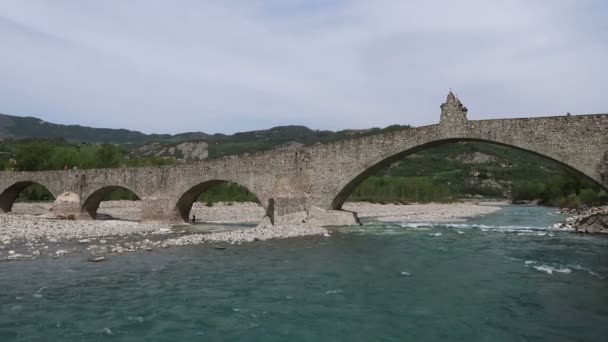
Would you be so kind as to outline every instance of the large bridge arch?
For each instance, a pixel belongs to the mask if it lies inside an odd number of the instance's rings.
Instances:
[[[233,180],[223,179],[210,179],[191,186],[180,194],[174,208],[175,216],[187,222],[189,219],[193,204],[198,199],[200,195],[216,185],[230,183],[239,185],[245,188],[255,196],[262,207],[267,211],[267,203],[264,203],[264,197],[255,192],[254,188]]]
[[[525,118],[517,119],[467,120],[467,110],[454,95],[450,93],[446,102],[441,107],[441,120],[439,124],[407,129],[342,141],[316,147],[313,152],[314,157],[313,172],[316,176],[311,185],[308,208],[317,207],[326,210],[338,209],[352,190],[372,173],[409,154],[435,145],[459,141],[478,141],[507,146],[526,151],[548,158],[579,172],[604,187],[608,188],[608,121],[608,115],[586,115]]]
[[[23,181],[18,181],[1,190],[3,191],[0,194],[0,209],[4,212],[11,212],[14,204],[20,194],[29,187],[33,185],[37,185],[41,186],[47,190],[53,196],[53,200],[57,198],[57,194],[53,192],[51,188],[40,182],[32,180],[21,180]]]
[[[493,140],[474,138],[460,137],[462,138],[450,138],[434,140],[417,145],[391,155],[379,157],[384,159],[378,160],[368,161],[351,170],[349,177],[336,187],[338,190],[334,196],[329,209],[336,210],[340,210],[345,202],[353,191],[364,181],[372,175],[409,155],[414,154],[420,151],[442,145],[463,142],[475,142],[486,143],[503,146],[527,152],[555,162],[582,175],[593,182],[608,190],[608,186],[592,176],[586,173],[584,169],[580,169],[575,165],[573,165],[551,153],[545,153],[506,143]]]

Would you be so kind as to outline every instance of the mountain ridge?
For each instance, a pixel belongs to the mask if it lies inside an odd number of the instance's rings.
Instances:
[[[45,139],[62,138],[69,141],[81,141],[93,143],[113,143],[117,144],[142,143],[156,141],[181,141],[205,138],[209,135],[202,132],[187,132],[173,135],[169,134],[146,134],[139,131],[124,129],[104,128],[100,128],[78,125],[68,125],[51,123],[36,117],[29,116],[25,117],[16,116],[5,114],[0,114],[0,138],[5,139],[17,139],[34,138]]]
[[[359,130],[348,129],[339,131],[316,130],[300,125],[292,125],[278,126],[267,129],[239,132],[232,134],[225,134],[219,133],[211,134],[200,131],[187,132],[175,134],[147,134],[137,131],[125,129],[99,128],[77,125],[68,125],[51,123],[35,117],[21,117],[4,114],[0,114],[0,139],[20,140],[25,139],[62,139],[69,142],[102,144],[106,143],[130,146],[134,149],[151,144],[161,144],[160,148],[170,147],[179,143],[204,141],[209,143],[209,157],[216,157],[245,152],[254,152],[297,144],[308,145],[320,142],[327,142],[407,128],[410,126],[394,125],[383,128],[374,128]]]

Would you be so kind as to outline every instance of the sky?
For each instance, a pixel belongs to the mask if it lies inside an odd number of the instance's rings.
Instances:
[[[383,127],[393,124],[424,125],[438,123],[441,104],[451,88],[468,108],[469,119],[507,118],[608,112],[608,2],[600,0],[462,0],[458,1],[406,0],[106,0],[0,0],[0,113],[21,116],[35,116],[49,122],[136,130],[148,133],[174,133],[196,131],[228,133],[268,128],[280,125],[305,125],[315,129],[332,129]]]

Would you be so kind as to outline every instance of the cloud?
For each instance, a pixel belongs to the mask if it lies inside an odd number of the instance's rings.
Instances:
[[[605,92],[608,29],[602,18],[606,16],[608,7],[599,1],[489,1],[485,0],[441,1],[355,0],[261,1],[237,0],[217,2],[189,1],[44,1],[6,1],[0,2],[0,39],[4,51],[0,56],[0,113],[38,116],[48,121],[141,130],[147,132],[179,132],[186,131],[229,132],[266,128],[275,125],[302,124],[321,129],[362,128],[396,123],[420,125],[438,122],[439,106],[450,87],[454,90],[468,107],[471,119],[555,114],[603,112],[608,108]]]

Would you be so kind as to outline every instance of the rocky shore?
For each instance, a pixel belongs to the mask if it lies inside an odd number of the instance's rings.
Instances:
[[[178,246],[209,243],[215,244],[238,244],[263,240],[289,238],[307,236],[329,236],[329,231],[321,227],[299,225],[273,226],[268,222],[253,226],[262,220],[265,214],[264,210],[260,205],[253,203],[223,203],[207,206],[201,203],[195,203],[191,213],[199,220],[203,217],[206,223],[229,224],[242,224],[229,230],[203,233],[192,229],[190,223],[177,226],[159,222],[140,222],[140,203],[136,201],[108,201],[101,204],[98,213],[98,220],[61,220],[53,218],[50,212],[51,203],[16,203],[11,214],[0,214],[0,260],[10,260],[31,259],[45,256],[58,257],[68,254],[82,253],[93,260],[102,260],[102,256],[111,253],[120,253]],[[356,211],[363,217],[387,221],[402,220],[439,222],[464,220],[468,217],[487,214],[500,209],[497,205],[478,205],[469,203],[451,204],[397,205],[385,205],[365,203],[347,203],[344,209]],[[248,228],[242,225],[253,225]]]
[[[250,202],[240,203],[219,203],[212,206],[208,206],[203,203],[195,202],[190,213],[199,219],[204,218],[205,222],[214,223],[253,223],[257,224],[266,215],[263,207],[258,204]],[[141,209],[139,201],[125,201],[107,201],[101,202],[98,212],[98,219],[119,219],[124,220],[137,221],[141,219],[140,213]],[[12,213],[24,215],[37,215],[50,217],[50,209],[53,203],[16,203],[13,208]]]
[[[578,233],[608,233],[608,206],[603,206],[601,207],[589,207],[578,209],[561,209],[562,213],[569,216],[564,222],[557,227],[563,229],[571,229]]]
[[[509,202],[463,203],[455,203],[445,204],[439,203],[417,204],[400,205],[396,204],[377,204],[362,202],[351,202],[344,205],[342,209],[357,212],[360,218],[371,218],[383,222],[428,222],[433,223],[456,222],[462,222],[471,217],[490,214],[501,209],[501,205],[507,205]]]
[[[102,203],[98,212],[98,220],[62,220],[53,218],[49,211],[51,205],[47,203],[16,203],[12,213],[0,214],[0,261],[33,259],[44,256],[59,257],[70,254],[82,254],[94,261],[102,261],[105,254],[141,251],[150,251],[154,249],[196,244],[213,243],[213,248],[218,244],[239,244],[247,242],[308,236],[329,236],[329,231],[321,227],[299,226],[274,226],[262,220],[265,214],[264,209],[255,203],[221,204],[208,207],[200,203],[194,204],[192,212],[198,218],[205,218],[205,223],[242,224],[230,230],[205,232],[188,229],[192,224],[173,225],[161,222],[139,222],[139,201],[109,201]]]
[[[222,224],[222,226],[181,224],[173,225],[162,222],[139,222],[139,203],[135,201],[108,201],[101,204],[97,220],[61,220],[53,218],[49,211],[50,203],[16,203],[12,213],[0,214],[0,261],[34,259],[40,257],[59,257],[72,254],[81,255],[94,261],[102,261],[105,254],[139,251],[150,251],[154,249],[197,244],[207,245],[212,248],[219,248],[264,240],[310,236],[317,237],[327,237],[331,233],[323,227],[296,225],[273,226],[269,221],[263,220],[265,213],[262,207],[254,203],[221,203],[209,207],[197,202],[193,207],[192,214],[208,223]],[[504,203],[485,203],[421,204],[404,205],[360,203],[346,203],[344,209],[358,212],[361,218],[390,222],[454,222],[463,221],[470,217],[489,214],[500,209]],[[210,228],[220,227],[219,231]]]

